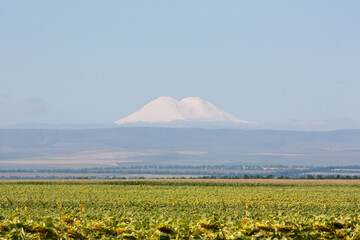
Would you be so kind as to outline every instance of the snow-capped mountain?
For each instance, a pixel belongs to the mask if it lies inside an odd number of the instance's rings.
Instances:
[[[191,97],[185,98],[179,101],[171,97],[164,96],[156,99],[147,104],[142,108],[134,113],[126,117],[116,121],[115,123],[119,125],[125,124],[142,123],[163,123],[182,122],[219,123],[253,124],[252,122],[241,120],[227,112],[220,109],[214,105],[198,97]]]

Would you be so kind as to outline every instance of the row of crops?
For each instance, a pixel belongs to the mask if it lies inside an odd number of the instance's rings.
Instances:
[[[46,182],[0,183],[0,239],[360,239],[360,215],[359,211],[360,197],[358,185],[354,184],[344,185],[317,185],[255,184],[182,183],[126,182]]]

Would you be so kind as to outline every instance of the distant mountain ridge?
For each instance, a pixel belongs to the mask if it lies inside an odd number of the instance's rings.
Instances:
[[[41,129],[56,130],[54,129],[61,130],[73,130],[90,129],[111,128],[113,128],[117,126],[117,125],[113,123],[111,124],[54,124],[30,122],[28,123],[23,123],[4,125],[0,125],[0,129]]]
[[[233,124],[251,124],[253,122],[241,120],[227,112],[224,111],[212,104],[198,97],[191,97],[185,98],[180,101],[168,96],[164,96],[156,99],[147,104],[139,110],[130,115],[114,122],[119,125],[139,123],[178,123],[178,124],[195,122],[196,123],[217,123],[222,124],[226,123]]]
[[[70,167],[77,162],[82,166],[90,163],[105,166],[119,164],[128,166],[133,165],[193,165],[244,164],[264,165],[262,164],[307,165],[325,166],[330,165],[360,165],[360,130],[347,130],[324,132],[299,132],[291,131],[219,129],[215,130],[190,128],[168,128],[121,127],[117,128],[80,130],[47,130],[15,129],[0,129],[0,168],[4,169],[8,166],[19,168],[30,165],[53,164]]]

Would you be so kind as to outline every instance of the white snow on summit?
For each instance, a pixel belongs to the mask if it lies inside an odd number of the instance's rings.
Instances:
[[[198,97],[191,97],[185,98],[180,101],[168,96],[164,96],[156,99],[147,104],[142,108],[134,113],[126,117],[116,121],[115,123],[119,125],[130,123],[146,122],[151,123],[165,123],[174,121],[201,122],[229,122],[236,123],[251,124],[251,122],[241,120],[230,114],[220,109],[214,105]]]

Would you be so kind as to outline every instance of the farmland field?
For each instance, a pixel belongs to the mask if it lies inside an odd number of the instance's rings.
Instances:
[[[360,239],[360,182],[354,180],[332,181],[260,180],[222,180],[197,180],[169,181],[36,181],[0,182],[0,239],[286,239]]]

